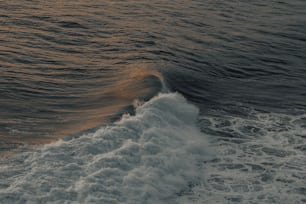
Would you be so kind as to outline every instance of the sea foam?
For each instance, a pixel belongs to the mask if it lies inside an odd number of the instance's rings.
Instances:
[[[198,114],[198,108],[188,103],[179,93],[164,93],[137,107],[135,115],[124,115],[121,120],[115,123],[103,126],[94,132],[85,134],[81,137],[63,140],[17,155],[8,162],[0,166],[0,201],[4,203],[45,203],[49,202],[56,203],[175,203],[178,196],[192,190],[192,186],[199,184],[204,174],[199,170],[204,161],[210,157],[207,145],[207,136],[202,133],[196,125]]]

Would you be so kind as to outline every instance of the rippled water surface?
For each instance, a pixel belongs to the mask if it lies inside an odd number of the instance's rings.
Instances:
[[[244,1],[240,0],[150,1],[90,1],[86,0],[70,1],[12,0],[0,2],[0,142],[2,162],[0,168],[0,203],[44,203],[48,202],[63,203],[79,202],[84,203],[306,203],[306,90],[306,2],[302,0]]]

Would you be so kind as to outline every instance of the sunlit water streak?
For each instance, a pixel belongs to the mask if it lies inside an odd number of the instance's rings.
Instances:
[[[303,0],[283,1],[213,1],[209,0],[185,1],[46,1],[0,1],[0,142],[2,162],[0,168],[0,203],[90,202],[115,203],[304,203],[306,191],[305,151],[306,111],[306,4]],[[33,146],[27,144],[51,143],[47,145]],[[164,93],[152,99],[159,91]]]

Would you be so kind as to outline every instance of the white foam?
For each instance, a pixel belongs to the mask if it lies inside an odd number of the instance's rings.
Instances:
[[[199,170],[205,159],[209,158],[206,141],[207,137],[195,126],[198,113],[198,109],[186,101],[180,94],[174,93],[161,94],[136,108],[136,116],[125,115],[118,123],[102,127],[95,132],[66,141],[61,140],[57,142],[16,156],[9,162],[1,165],[0,170],[0,202],[5,203],[95,203],[176,203],[178,196],[203,180],[203,173]]]
[[[294,115],[273,113],[262,113],[255,111],[250,111],[248,116],[231,116],[227,115],[217,116],[201,116],[200,120],[204,131],[208,134],[214,135],[215,140],[210,140],[210,146],[214,149],[216,157],[214,160],[207,162],[204,167],[206,172],[205,185],[194,187],[192,198],[196,198],[196,203],[265,203],[269,204],[274,203],[280,204],[295,203],[305,203],[306,181],[306,145],[305,141],[306,135],[306,125],[305,127],[306,116],[305,112]]]

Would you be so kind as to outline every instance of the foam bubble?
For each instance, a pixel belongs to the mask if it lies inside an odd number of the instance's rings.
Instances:
[[[204,161],[209,158],[208,150],[206,142],[207,138],[196,126],[198,111],[196,107],[188,103],[180,94],[174,93],[160,95],[137,107],[135,116],[125,115],[119,122],[102,127],[93,133],[89,133],[80,137],[71,139],[66,141],[62,140],[31,151],[19,154],[0,167],[0,201],[6,203],[44,203],[48,202],[61,203],[69,202],[84,203],[169,203],[176,202],[178,196],[203,180],[203,173],[199,170]]]

